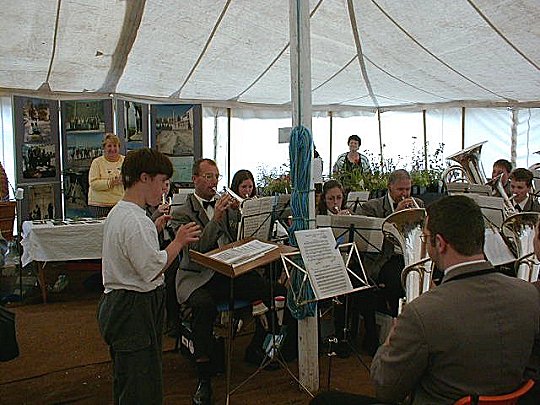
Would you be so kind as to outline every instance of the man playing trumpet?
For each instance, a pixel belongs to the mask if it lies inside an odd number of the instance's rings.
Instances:
[[[383,245],[381,254],[372,261],[366,256],[366,264],[371,275],[378,280],[379,285],[384,287],[382,291],[387,303],[389,315],[397,316],[399,299],[404,296],[404,292],[401,282],[401,272],[404,267],[404,261],[402,255],[394,254],[394,247],[391,242],[385,241]],[[423,208],[424,204],[422,200],[411,197],[411,192],[412,182],[409,174],[406,170],[400,169],[392,172],[388,179],[388,191],[385,196],[365,202],[361,207],[360,214],[372,217],[385,218],[394,212],[412,208]]]

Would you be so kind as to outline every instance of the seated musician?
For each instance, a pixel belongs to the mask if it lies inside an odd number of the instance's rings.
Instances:
[[[540,335],[540,295],[537,289],[530,283],[498,273],[484,257],[483,250],[485,226],[481,210],[474,201],[463,195],[442,198],[428,206],[424,236],[428,253],[437,266],[445,272],[441,284],[407,304],[395,322],[385,342],[376,353],[371,366],[371,376],[377,399],[342,394],[350,401],[341,400],[340,394],[330,394],[314,404],[327,404],[398,402],[409,396],[413,404],[452,404],[460,398],[470,394],[485,395],[500,395],[513,392],[523,384],[526,370],[535,342]]]
[[[394,212],[410,208],[424,207],[423,201],[417,198],[411,197],[411,190],[412,184],[410,176],[406,170],[400,169],[392,172],[388,179],[388,191],[386,195],[376,199],[372,199],[362,204],[359,214],[372,217],[385,218]],[[376,276],[379,286],[384,285],[382,292],[386,300],[389,314],[393,316],[397,316],[399,298],[405,295],[401,283],[401,272],[404,267],[403,256],[394,254],[393,244],[385,240],[381,254],[375,259],[374,263],[367,263],[370,269],[370,273]]]
[[[501,184],[505,191],[509,198],[512,194],[510,187],[509,177],[512,170],[512,163],[505,159],[500,159],[493,163],[492,174],[492,181],[498,176],[502,174],[501,180]],[[493,189],[493,195],[496,196],[502,197],[498,191],[499,190]]]
[[[216,305],[220,302],[228,302],[231,279],[223,275],[190,260],[189,249],[204,253],[236,240],[237,230],[240,217],[238,201],[226,193],[216,200],[216,189],[220,176],[216,163],[209,159],[200,159],[193,164],[192,177],[196,192],[188,196],[186,203],[170,212],[173,218],[171,224],[173,229],[185,223],[195,222],[203,229],[198,242],[189,245],[185,249],[176,278],[176,291],[179,304],[186,303],[193,311],[192,333],[198,377],[198,387],[192,399],[193,404],[212,404],[211,376],[212,372],[210,360],[213,326],[217,313]],[[250,272],[234,279],[234,288],[235,298],[252,302],[263,300],[266,307],[270,308],[269,284],[255,272]],[[259,366],[265,357],[262,347],[267,332],[263,326],[260,317],[257,317],[255,334],[246,350],[245,360]],[[286,295],[285,288],[276,285],[276,295]]]
[[[355,338],[358,328],[358,314],[361,314],[364,320],[365,334],[362,346],[369,354],[373,356],[378,347],[378,334],[376,328],[375,316],[376,298],[372,290],[370,290],[353,293],[349,298],[349,319],[345,320],[345,310],[344,305],[339,305],[334,308],[334,322],[335,334],[338,340],[339,340],[335,350],[337,355],[342,358],[347,357],[350,353],[349,347],[345,341],[348,338]],[[348,215],[350,214],[346,206],[346,200],[341,183],[336,180],[330,180],[324,183],[318,204],[317,213],[320,215]],[[358,287],[358,280],[352,278],[353,286]],[[350,335],[345,337],[345,329],[347,321],[347,330],[350,330]],[[340,301],[344,303],[345,297],[340,297]],[[359,268],[358,262],[353,268]]]
[[[515,168],[510,175],[510,186],[513,197],[512,202],[517,212],[540,212],[540,205],[536,197],[531,192],[533,178],[533,174],[530,170],[523,168]]]

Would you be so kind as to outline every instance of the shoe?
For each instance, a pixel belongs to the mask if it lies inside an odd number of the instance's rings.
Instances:
[[[197,389],[192,397],[192,405],[212,405],[213,403],[211,383],[211,379],[200,379],[198,383]]]
[[[268,358],[262,349],[252,347],[248,346],[245,353],[244,360],[246,362],[259,368],[264,362],[268,360]],[[271,361],[265,365],[264,370],[273,371],[279,369],[279,365],[276,361]]]

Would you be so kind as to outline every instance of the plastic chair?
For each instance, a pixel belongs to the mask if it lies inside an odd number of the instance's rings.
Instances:
[[[535,383],[531,378],[527,382],[515,391],[511,393],[502,395],[492,396],[476,396],[478,395],[468,396],[464,397],[458,400],[454,405],[514,405],[518,403],[519,398],[523,396],[532,389]]]

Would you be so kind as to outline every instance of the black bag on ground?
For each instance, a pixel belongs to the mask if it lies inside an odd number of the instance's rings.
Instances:
[[[19,349],[16,337],[15,318],[15,314],[0,306],[0,361],[4,362],[16,358],[19,354]]]

